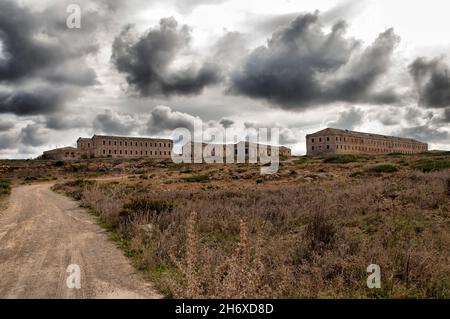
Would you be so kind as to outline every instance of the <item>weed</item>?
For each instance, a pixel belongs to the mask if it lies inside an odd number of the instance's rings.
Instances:
[[[183,176],[183,180],[190,183],[201,183],[208,182],[210,179],[208,175],[192,175],[194,176],[184,177]]]
[[[334,156],[328,157],[323,160],[324,163],[339,164],[345,164],[354,162],[358,162],[362,159],[354,155],[341,155],[339,156]]]
[[[381,164],[383,165],[379,165],[369,168],[368,171],[374,173],[393,173],[398,171],[398,169],[396,166],[389,164]]]

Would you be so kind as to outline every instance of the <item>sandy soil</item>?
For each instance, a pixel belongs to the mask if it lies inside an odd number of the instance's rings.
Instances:
[[[51,184],[37,184],[14,188],[7,209],[0,213],[0,298],[157,298],[161,297],[154,289],[132,266],[127,259],[96,223],[95,218],[79,207],[77,203],[50,190]],[[81,271],[81,289],[69,289],[66,282],[71,273],[65,271],[70,264],[79,264]]]

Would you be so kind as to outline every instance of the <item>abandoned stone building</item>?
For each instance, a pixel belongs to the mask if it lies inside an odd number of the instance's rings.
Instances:
[[[82,156],[84,152],[79,150],[79,149],[72,147],[62,147],[64,148],[59,148],[47,151],[45,151],[41,157],[42,159],[61,160],[73,160],[80,159]]]
[[[287,147],[283,146],[275,146],[263,144],[244,142],[246,141],[242,141],[234,144],[212,144],[202,143],[201,146],[203,158],[208,157],[215,157],[217,147],[222,147],[222,154],[224,158],[224,162],[226,161],[225,159],[229,153],[227,152],[231,152],[233,161],[236,161],[238,156],[238,152],[242,152],[244,158],[247,162],[250,158],[254,159],[259,160],[261,153],[271,157],[273,151],[277,149],[279,156],[286,157],[291,157],[291,149]],[[187,154],[187,148],[191,148],[190,150],[191,158],[195,157],[194,156],[194,149],[195,145],[201,145],[197,143],[190,143],[183,146],[183,154]],[[209,145],[210,146],[209,150],[205,152],[205,148]]]
[[[328,128],[306,136],[307,155],[360,154],[387,154],[391,153],[414,154],[428,151],[428,144],[417,141],[413,139],[367,133],[355,132],[353,131]]]
[[[145,157],[155,159],[170,159],[173,145],[173,141],[169,139],[149,138],[111,136],[95,135],[91,138],[79,138],[77,141],[77,148],[67,147],[44,152],[42,157],[46,159],[68,159],[91,158],[105,157],[120,158],[134,158]]]

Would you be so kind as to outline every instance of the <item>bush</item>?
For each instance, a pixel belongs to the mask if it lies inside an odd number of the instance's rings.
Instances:
[[[60,167],[64,166],[64,161],[63,161],[59,160],[61,161],[56,161],[54,164],[55,167]]]
[[[398,169],[396,166],[389,164],[385,164],[381,165],[375,166],[369,169],[369,172],[378,173],[393,173],[398,171]]]
[[[360,177],[364,176],[365,174],[365,173],[361,171],[356,171],[358,172],[355,172],[349,175],[349,177],[353,178]]]
[[[0,179],[0,195],[9,195],[11,192],[11,181],[8,179]]]
[[[123,211],[119,214],[122,216],[128,216],[136,213],[155,212],[159,214],[166,211],[170,211],[174,208],[175,204],[173,200],[159,199],[152,199],[144,197],[138,197],[140,198],[135,198],[130,201],[123,206]]]
[[[205,175],[192,175],[194,176],[184,177],[183,179],[184,181],[192,183],[200,183],[209,181],[209,176]]]
[[[445,170],[450,168],[450,161],[448,160],[437,160],[423,159],[425,160],[420,160],[414,163],[411,167],[415,170],[419,170],[423,172],[428,172]]]
[[[324,163],[339,164],[345,164],[355,162],[359,162],[360,160],[361,159],[356,156],[352,155],[343,155],[339,156],[335,156],[329,157],[323,160]]]

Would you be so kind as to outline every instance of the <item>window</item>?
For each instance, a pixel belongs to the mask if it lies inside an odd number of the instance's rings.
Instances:
[[[315,148],[313,147],[315,146],[312,146],[312,150],[313,152]]]
[[[312,141],[313,144],[315,141],[313,137],[311,141]]]
[[[106,141],[103,141],[103,145],[106,145]]]
[[[88,149],[90,147],[90,143],[88,143]]]
[[[114,154],[117,154],[117,152],[118,151],[114,150]]]
[[[327,145],[327,150],[331,149],[330,148],[330,145]]]
[[[122,141],[120,141],[120,146],[122,146]]]
[[[103,150],[103,154],[105,155],[106,154],[106,150]]]
[[[109,141],[109,145],[111,145],[111,141]]]
[[[322,138],[319,138],[319,142],[322,142]]]
[[[122,155],[122,150],[119,151],[120,155]]]
[[[127,142],[125,142],[125,146],[127,146]]]
[[[138,146],[138,142],[135,142],[135,146]],[[137,153],[136,152],[136,154],[137,154]]]
[[[330,140],[330,138],[328,136],[327,139],[328,143]]]
[[[164,147],[166,147],[166,143],[164,143]]]
[[[145,151],[145,155],[148,155],[148,151]]]
[[[125,150],[125,155],[127,155],[127,150]]]
[[[111,150],[109,150],[109,155],[111,155]]]
[[[146,141],[145,146],[146,147],[148,147],[148,143]]]

